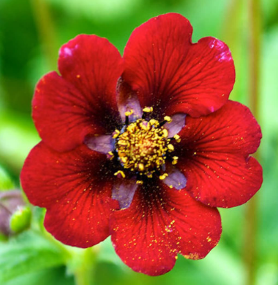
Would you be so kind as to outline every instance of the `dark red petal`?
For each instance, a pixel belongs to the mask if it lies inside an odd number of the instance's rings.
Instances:
[[[240,205],[246,202],[257,192],[261,185],[262,181],[262,169],[259,163],[253,158],[248,155],[254,153],[260,144],[261,135],[261,131],[258,124],[248,108],[237,102],[229,101],[221,109],[216,112],[205,117],[197,118],[193,118],[187,117],[187,124],[180,133],[181,139],[180,146],[179,159],[177,167],[182,171],[187,178],[187,184],[186,189],[198,200],[213,207],[232,207]]]
[[[116,87],[117,81],[123,70],[122,58],[116,48],[105,39],[90,35],[80,35],[63,46],[60,51],[59,63],[59,67],[62,77],[55,73],[51,73],[42,78],[37,86],[33,102],[33,116],[35,124],[42,139],[52,148],[58,151],[66,151],[72,149],[82,143],[85,135],[89,133],[94,134],[103,134],[112,132],[120,121],[117,109],[116,98]]]
[[[77,148],[73,151],[65,153],[61,153],[50,150],[44,143],[40,143],[31,151],[24,164],[21,174],[21,182],[24,190],[31,203],[38,206],[47,208],[45,223],[46,229],[56,238],[62,242],[69,245],[81,247],[89,247],[105,239],[109,234],[108,223],[111,212],[114,208],[119,207],[117,201],[111,199],[111,191],[113,183],[106,174],[108,170],[105,166],[106,156],[102,154],[89,150],[84,146]]]
[[[99,123],[91,118],[91,109],[87,102],[82,95],[73,85],[66,81],[55,72],[53,72],[44,76],[39,82],[36,88],[34,98],[32,103],[33,107],[33,114],[32,114],[35,125],[41,137],[47,145],[58,151],[66,151],[71,149],[82,143],[86,134],[95,131],[97,134],[103,132],[103,129]]]
[[[205,257],[212,248],[218,243],[221,233],[221,223],[220,216],[217,210],[205,206],[193,199],[183,190],[179,191],[168,187],[161,182],[160,185],[144,186],[136,191],[132,203],[128,209],[115,211],[111,219],[112,235],[112,241],[117,253],[125,263],[135,271],[155,276],[166,273],[173,268],[178,252],[184,255],[188,258],[197,259]]]
[[[75,85],[82,93],[88,102],[91,102],[96,108],[100,108],[102,104],[107,104],[117,110],[116,103],[116,95],[115,97],[116,85],[118,80],[123,71],[123,61],[119,52],[108,40],[94,35],[79,35],[61,47],[59,54],[59,62],[58,60],[59,70],[63,78]]]
[[[134,30],[128,42],[124,52],[124,57],[126,68],[122,78],[126,83],[130,84],[133,90],[137,91],[141,106],[151,106],[168,115],[179,112],[185,113],[195,117],[208,114],[222,107],[226,102],[234,84],[235,78],[235,70],[233,61],[229,49],[224,43],[217,39],[210,37],[200,39],[195,45],[191,43],[192,28],[188,20],[179,14],[169,13],[152,19]]]

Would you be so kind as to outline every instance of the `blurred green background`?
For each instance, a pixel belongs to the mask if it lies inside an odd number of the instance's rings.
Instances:
[[[231,98],[249,105],[250,67],[249,57],[251,48],[250,44],[249,1],[233,0],[70,0],[0,0],[0,190],[19,188],[19,172],[30,149],[40,140],[31,119],[31,102],[36,82],[46,73],[57,68],[58,51],[60,46],[78,34],[95,34],[107,38],[122,52],[133,29],[154,16],[169,12],[178,12],[188,18],[193,26],[193,42],[205,36],[214,36],[224,41],[229,45],[235,61],[237,78]],[[255,236],[257,257],[254,261],[254,285],[278,285],[278,193],[277,189],[278,155],[278,14],[278,0],[265,0],[260,2],[261,28],[260,49],[259,97],[257,118],[262,127],[263,137],[258,156],[264,170],[264,183],[257,196],[257,224]],[[245,216],[248,204],[232,209],[220,209],[223,223],[223,233],[220,243],[204,260],[196,261],[187,260],[180,256],[173,270],[165,275],[158,277],[150,277],[134,272],[123,264],[114,252],[109,239],[94,248],[94,260],[89,260],[94,268],[91,273],[97,285],[112,284],[212,284],[235,285],[248,284],[247,271],[244,257],[246,241],[253,239],[247,236],[246,227],[251,220]],[[0,243],[0,285],[41,284],[75,284],[73,273],[77,262],[83,262],[84,251],[64,247],[47,235],[42,235],[43,210],[35,207],[32,224],[32,229]]]

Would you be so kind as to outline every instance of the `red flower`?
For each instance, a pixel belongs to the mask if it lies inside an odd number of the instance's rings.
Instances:
[[[195,44],[191,43],[192,28],[188,20],[178,14],[167,14],[152,19],[134,30],[128,42],[122,59],[117,50],[105,39],[92,35],[81,35],[70,41],[61,48],[58,61],[60,74],[52,72],[44,76],[37,85],[33,102],[33,119],[42,140],[30,153],[25,162],[21,176],[22,186],[32,204],[47,208],[44,227],[56,238],[66,244],[85,248],[99,243],[110,235],[116,252],[126,264],[136,271],[151,275],[163,274],[174,266],[178,253],[192,259],[204,258],[218,242],[221,232],[221,220],[216,207],[232,207],[243,204],[251,198],[260,187],[262,180],[262,169],[256,160],[248,155],[254,153],[259,145],[261,137],[260,127],[247,107],[227,99],[233,87],[235,76],[234,64],[228,47],[222,42],[212,37],[203,38]]]

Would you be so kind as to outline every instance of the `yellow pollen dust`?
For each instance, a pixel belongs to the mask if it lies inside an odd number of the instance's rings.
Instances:
[[[140,119],[128,125],[123,133],[118,136],[116,146],[119,159],[124,168],[134,170],[151,178],[153,173],[165,164],[166,154],[168,150],[174,151],[173,146],[169,142],[167,129],[159,126],[159,122],[153,119],[149,121]]]

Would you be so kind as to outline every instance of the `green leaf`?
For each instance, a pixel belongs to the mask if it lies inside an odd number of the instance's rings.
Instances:
[[[22,275],[4,283],[5,284],[1,283],[1,285],[51,285],[74,285],[74,277],[67,274],[66,269],[66,268],[62,266],[60,267],[51,268],[41,270],[34,272]]]
[[[64,257],[61,251],[54,245],[46,240],[42,237],[30,231],[28,231],[11,240],[7,243],[0,243],[0,284],[1,284],[19,276],[32,272],[61,265],[65,263]]]

